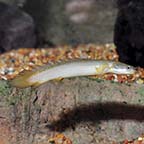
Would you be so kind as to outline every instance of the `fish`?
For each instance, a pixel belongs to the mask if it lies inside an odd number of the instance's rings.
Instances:
[[[24,88],[32,86],[38,86],[51,80],[67,78],[80,76],[84,76],[101,75],[108,73],[121,74],[125,74],[129,75],[134,74],[136,70],[135,69],[134,67],[120,62],[115,61],[103,60],[91,60],[88,59],[84,60],[80,60],[68,61],[64,63],[61,63],[54,65],[51,66],[47,65],[42,66],[31,71],[25,71],[21,74],[19,75],[10,82],[12,86],[20,88]]]

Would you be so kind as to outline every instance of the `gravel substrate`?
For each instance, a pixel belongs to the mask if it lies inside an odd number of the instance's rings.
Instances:
[[[89,44],[87,45],[79,45],[76,47],[72,47],[67,45],[54,48],[42,48],[38,49],[30,48],[21,48],[17,50],[13,50],[6,53],[0,55],[0,79],[9,80],[15,77],[21,72],[25,70],[32,70],[33,68],[47,64],[51,65],[55,63],[69,60],[78,59],[93,59],[102,60],[100,59],[107,60],[111,60],[118,61],[118,57],[115,46],[113,44],[97,45],[93,44]],[[126,83],[131,82],[135,82],[140,84],[144,83],[144,69],[142,68],[137,68],[137,72],[133,75],[127,75],[107,74],[99,76],[94,76],[91,78],[97,78],[109,80],[112,80],[116,82]]]

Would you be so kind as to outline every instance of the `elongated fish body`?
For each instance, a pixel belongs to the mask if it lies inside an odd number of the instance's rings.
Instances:
[[[118,62],[113,61],[97,60],[79,60],[77,61],[73,61],[60,64],[51,67],[49,66],[38,67],[40,68],[32,71],[27,71],[17,77],[11,81],[11,84],[14,86],[22,88],[30,86],[39,85],[51,80],[56,79],[66,78],[80,76],[99,75],[101,75],[107,73],[126,74],[134,74],[135,72],[135,68],[131,66]]]

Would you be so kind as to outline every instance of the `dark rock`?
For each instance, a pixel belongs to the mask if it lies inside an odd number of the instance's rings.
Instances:
[[[144,14],[144,1],[136,0],[118,0],[118,8],[119,10],[115,26],[115,32],[114,41],[117,47],[117,50],[120,57],[120,61],[136,66],[139,66],[144,67],[144,62],[143,58],[144,54]]]
[[[32,17],[23,11],[14,6],[11,6],[4,3],[0,2],[0,52],[2,52],[7,51],[12,49],[16,49],[20,47],[35,47],[36,40],[35,27]]]

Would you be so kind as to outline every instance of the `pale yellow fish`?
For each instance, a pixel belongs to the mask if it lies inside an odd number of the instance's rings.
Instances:
[[[81,76],[100,75],[108,73],[123,74],[129,74],[127,75],[134,74],[135,72],[135,68],[132,66],[122,63],[114,61],[98,60],[77,60],[68,62],[62,63],[60,63],[56,65],[50,67],[49,65],[46,65],[33,70],[34,71],[26,71],[21,74],[11,81],[11,84],[16,87],[23,88],[31,86],[38,86],[48,81],[56,79],[66,78],[80,76]]]

